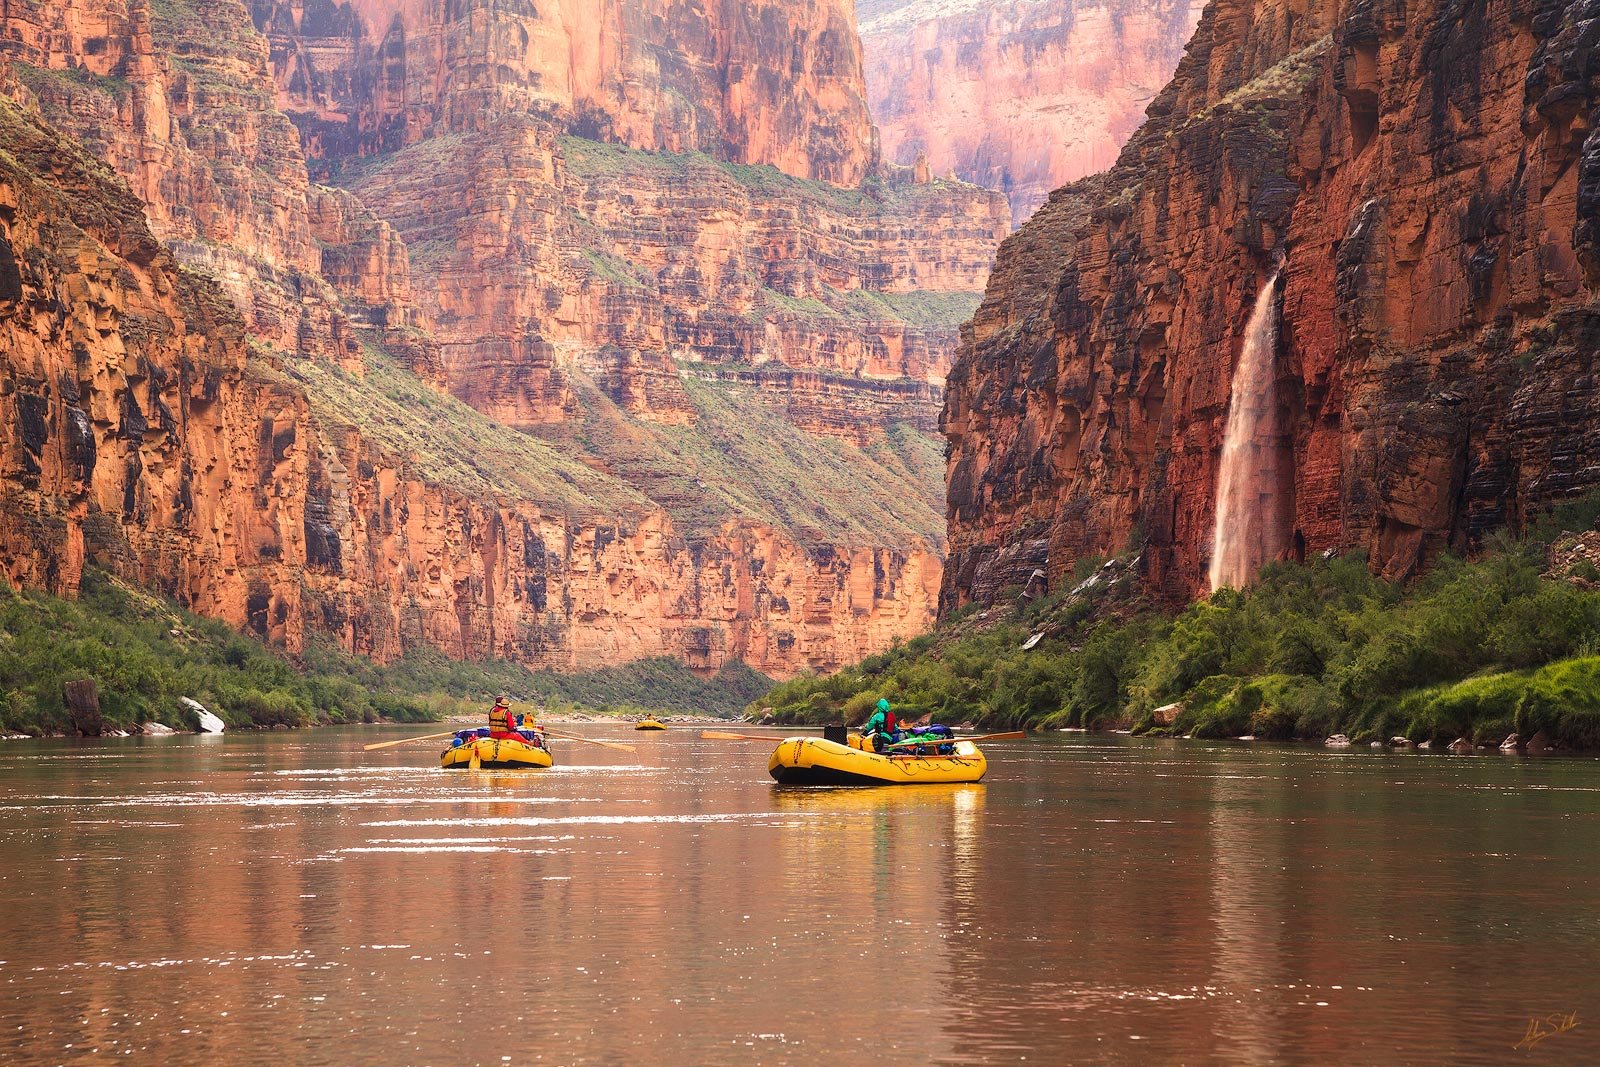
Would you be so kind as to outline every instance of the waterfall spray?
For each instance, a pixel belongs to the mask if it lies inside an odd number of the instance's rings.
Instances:
[[[1213,591],[1224,586],[1241,588],[1252,580],[1261,564],[1280,555],[1282,548],[1272,505],[1276,495],[1277,409],[1274,368],[1278,329],[1275,289],[1278,276],[1276,272],[1262,285],[1247,325],[1243,349],[1233,375],[1228,419],[1219,469],[1214,537],[1208,580]]]

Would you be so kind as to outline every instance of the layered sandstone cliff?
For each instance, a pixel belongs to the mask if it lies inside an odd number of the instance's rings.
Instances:
[[[948,394],[950,557],[943,606],[987,598],[1041,566],[1058,583],[1079,559],[1142,548],[1146,578],[1168,597],[1204,591],[1230,379],[1253,301],[1281,264],[1280,337],[1273,359],[1280,429],[1254,444],[1262,511],[1285,516],[1280,534],[1292,554],[1362,549],[1381,572],[1398,578],[1444,547],[1470,549],[1485,532],[1552,502],[1600,486],[1600,398],[1592,378],[1600,337],[1600,88],[1594,0],[1496,0],[1472,7],[1386,0],[1318,4],[1297,0],[1214,0],[1176,76],[1110,173],[1063,189],[1001,250],[985,302],[967,331]]]
[[[286,111],[306,129],[315,154],[329,157],[390,151],[441,134],[479,130],[508,114],[544,116],[585,137],[674,153],[702,151],[739,163],[770,164],[790,174],[853,187],[871,173],[877,158],[864,95],[852,0],[745,0],[704,4],[673,0],[564,0],[549,4],[427,0],[253,0],[256,22],[273,41],[274,68]]]
[[[7,100],[0,101],[0,358],[0,536],[8,579],[71,595],[86,564],[102,566],[297,650],[317,631],[356,651],[388,659],[425,642],[457,655],[500,655],[533,665],[573,669],[666,652],[711,669],[737,658],[774,673],[846,662],[916,626],[930,614],[939,579],[939,559],[885,510],[876,548],[802,547],[763,515],[718,523],[690,541],[678,531],[671,512],[623,483],[479,418],[375,355],[359,379],[328,363],[251,356],[246,323],[214,284],[184,271],[146,226],[140,203],[104,169]],[[914,493],[914,479],[885,489]],[[886,546],[898,534],[909,547]]]
[[[1007,194],[1018,226],[1060,185],[1109,168],[1144,116],[1145,108],[1170,78],[1201,14],[1204,0],[863,0],[859,7],[868,94],[885,158],[903,165],[925,164],[933,174],[949,174]]]
[[[440,343],[443,383],[455,394],[501,422],[526,428],[570,423],[581,414],[575,378],[588,378],[641,420],[693,424],[680,380],[684,373],[729,374],[789,409],[806,428],[865,442],[900,420],[931,429],[960,323],[974,306],[1007,219],[998,198],[957,182],[917,182],[909,172],[876,173],[849,4],[826,0],[784,5],[585,2],[550,6],[323,3],[255,5],[255,20],[269,39],[281,106],[301,125],[315,170],[396,227],[412,250],[422,303]]]
[[[298,649],[320,631],[352,650],[390,659],[420,645],[571,670],[666,653],[710,669],[739,658],[770,674],[835,667],[925,628],[933,613],[943,548],[935,416],[959,321],[974,307],[1007,214],[1002,199],[969,186],[874,171],[856,48],[848,5],[552,5],[347,5],[125,0],[13,1],[0,18],[0,88],[23,106],[6,114],[44,144],[59,131],[89,147],[126,185],[74,154],[69,191],[48,161],[68,140],[18,158],[7,182],[33,199],[22,230],[7,229],[26,312],[0,318],[0,368],[12,406],[4,486],[8,577],[70,594],[86,561],[160,587],[190,605]],[[576,51],[565,89],[540,41],[569,48],[589,8],[614,15],[597,81]],[[150,263],[125,262],[121,230],[151,244]],[[63,210],[115,201],[116,227]],[[89,315],[98,334],[70,337],[60,316]],[[87,237],[42,223],[55,210]]]

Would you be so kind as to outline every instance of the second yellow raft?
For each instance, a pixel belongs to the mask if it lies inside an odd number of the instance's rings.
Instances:
[[[663,730],[668,729],[666,725],[652,718],[639,721],[634,726],[634,730]]]
[[[988,769],[986,759],[972,742],[956,741],[952,755],[884,755],[816,737],[792,737],[781,742],[769,761],[769,774],[778,783],[788,785],[880,785],[948,783],[971,783],[980,781]]]
[[[441,756],[441,766],[446,769],[459,768],[474,769],[472,760],[476,759],[478,768],[547,768],[553,766],[553,757],[546,748],[508,738],[497,740],[485,737],[479,737],[444,750]]]

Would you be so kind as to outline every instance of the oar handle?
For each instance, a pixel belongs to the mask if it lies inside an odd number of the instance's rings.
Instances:
[[[702,731],[700,735],[702,739],[758,741],[771,743],[784,740],[784,736],[776,735],[750,735],[719,731]]]
[[[921,740],[895,742],[885,748],[947,744],[962,741],[976,742],[994,740],[1023,739],[1027,737],[1026,731],[1011,731],[1007,732],[970,736],[952,736],[948,738],[928,738]]]
[[[401,739],[370,744],[363,746],[364,752],[422,740],[440,739],[446,737],[454,736],[455,731],[410,737]]]

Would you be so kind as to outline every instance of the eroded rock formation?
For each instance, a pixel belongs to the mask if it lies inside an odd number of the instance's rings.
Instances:
[[[931,174],[948,175],[1007,193],[1018,226],[1060,185],[1109,168],[1143,118],[1145,108],[1170,78],[1203,8],[1203,0],[863,0],[859,7],[869,99],[886,158],[909,167],[921,160]]]
[[[1182,64],[1111,172],[1062,189],[1001,250],[984,304],[967,330],[946,400],[951,551],[942,605],[989,598],[1042,565],[1058,583],[1079,559],[1140,549],[1153,588],[1174,599],[1203,592],[1230,378],[1254,297],[1280,257],[1284,260],[1277,367],[1293,554],[1362,549],[1384,575],[1402,577],[1446,545],[1469,550],[1484,533],[1552,502],[1600,486],[1600,395],[1593,378],[1600,341],[1600,48],[1600,6],[1593,0],[1495,0],[1477,5],[1371,0],[1323,4],[1294,0],[1214,0]]]

